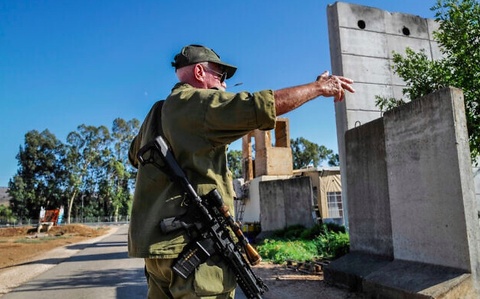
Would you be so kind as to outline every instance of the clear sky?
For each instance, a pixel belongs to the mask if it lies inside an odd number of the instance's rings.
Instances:
[[[118,117],[128,120],[135,118],[142,120],[154,102],[167,96],[176,79],[170,63],[182,46],[195,43],[213,48],[223,60],[238,67],[236,75],[226,82],[231,86],[242,81],[242,86],[232,87],[229,91],[275,89],[314,81],[317,75],[330,68],[326,7],[335,1],[315,0],[284,1],[274,0],[214,0],[210,1],[140,0],[37,0],[0,0],[0,186],[6,186],[17,170],[17,155],[27,132],[31,130],[43,131],[47,129],[63,142],[80,124],[111,127],[113,120]],[[302,137],[338,152],[333,99],[319,98],[286,115],[290,120],[290,138]],[[346,2],[370,6],[393,12],[409,13],[432,19],[434,14],[429,8],[435,4],[436,0],[351,0]],[[231,149],[241,149],[240,142],[234,142]]]

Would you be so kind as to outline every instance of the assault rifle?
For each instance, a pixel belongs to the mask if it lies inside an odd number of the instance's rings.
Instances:
[[[242,249],[252,267],[262,261],[260,256],[244,236],[240,228],[231,215],[221,196],[216,189],[204,196],[197,195],[164,139],[159,136],[139,150],[137,157],[142,165],[152,164],[160,170],[168,175],[171,180],[179,185],[186,194],[188,207],[187,215],[190,220],[183,219],[184,217],[174,217],[162,220],[159,227],[166,233],[179,229],[185,229],[195,239],[187,245],[174,263],[173,268],[174,272],[185,279],[191,275],[197,267],[204,262],[211,256],[215,254],[222,256],[236,276],[236,280],[247,297],[261,299],[261,295],[269,289],[261,279],[254,274],[242,253]],[[239,242],[234,242],[228,227],[232,230]]]

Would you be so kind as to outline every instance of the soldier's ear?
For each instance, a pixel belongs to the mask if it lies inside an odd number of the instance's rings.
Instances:
[[[202,64],[196,64],[193,69],[193,75],[196,80],[200,82],[201,82],[205,81],[205,77],[206,73],[204,68]]]

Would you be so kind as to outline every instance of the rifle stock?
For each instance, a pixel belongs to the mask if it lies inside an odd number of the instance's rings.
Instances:
[[[181,277],[186,278],[192,274],[197,266],[204,262],[215,253],[223,257],[235,274],[237,282],[247,297],[261,299],[261,295],[269,289],[261,279],[256,276],[240,251],[239,246],[243,249],[251,265],[256,265],[261,261],[261,257],[244,236],[239,226],[234,220],[223,200],[216,189],[201,198],[195,191],[163,138],[159,136],[140,149],[137,155],[138,159],[142,165],[152,164],[166,174],[186,192],[189,204],[195,208],[200,220],[200,225],[191,225],[190,228],[196,229],[198,237],[190,244],[186,246],[174,264],[173,269]],[[228,227],[234,232],[239,244],[235,243],[230,235]],[[158,163],[157,153],[162,163]],[[187,225],[177,225],[183,229]],[[168,223],[175,223],[171,219]]]

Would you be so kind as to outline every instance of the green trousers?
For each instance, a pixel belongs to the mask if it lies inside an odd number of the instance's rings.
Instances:
[[[234,299],[236,284],[234,273],[230,270],[224,262],[215,257],[212,257],[197,268],[195,272],[186,279],[176,275],[172,269],[173,259],[145,259],[145,265],[148,287],[148,299],[195,299],[199,298],[206,299]]]

